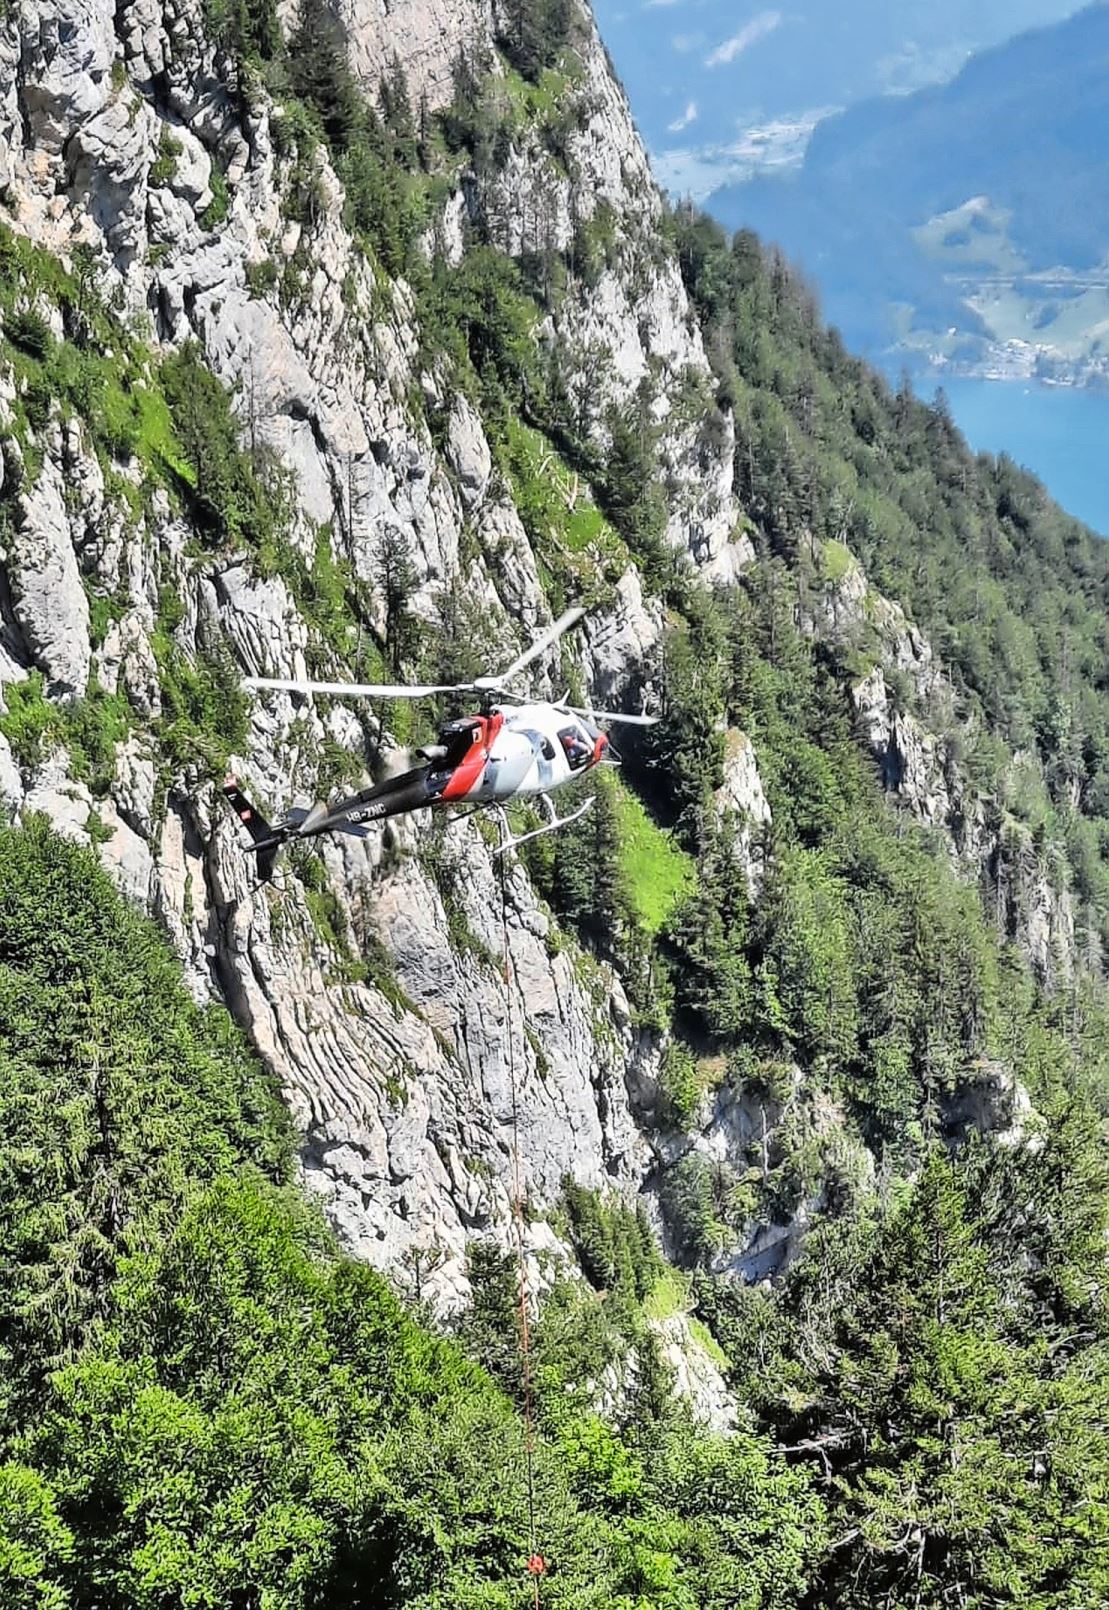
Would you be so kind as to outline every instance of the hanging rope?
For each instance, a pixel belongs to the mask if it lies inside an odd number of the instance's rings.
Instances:
[[[525,1452],[528,1523],[528,1570],[532,1578],[536,1610],[540,1607],[540,1582],[547,1564],[537,1548],[536,1510],[534,1482],[534,1422],[532,1396],[527,1265],[525,1251],[523,1185],[519,1140],[518,1095],[515,1067],[513,1017],[513,980],[508,933],[507,856],[503,852],[508,834],[507,821],[501,816],[502,853],[499,857],[507,1052],[512,1116],[513,1217],[518,1261],[519,1332],[524,1398]]]

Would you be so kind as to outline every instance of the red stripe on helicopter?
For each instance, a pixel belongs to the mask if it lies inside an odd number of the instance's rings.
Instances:
[[[444,801],[459,800],[467,797],[472,789],[479,783],[488,755],[503,725],[503,715],[499,712],[488,718],[474,717],[474,727],[478,734],[473,743],[470,751],[451,776],[440,797]]]

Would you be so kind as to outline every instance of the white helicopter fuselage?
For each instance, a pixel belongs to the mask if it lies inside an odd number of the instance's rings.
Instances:
[[[599,764],[609,743],[605,735],[591,730],[579,716],[543,702],[526,705],[495,706],[488,716],[473,716],[452,724],[443,735],[448,738],[441,761],[450,774],[443,780],[437,796],[442,802],[503,803],[513,798],[547,794]]]

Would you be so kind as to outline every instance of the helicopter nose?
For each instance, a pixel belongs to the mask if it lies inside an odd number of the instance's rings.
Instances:
[[[595,739],[593,757],[593,762],[597,763],[601,762],[610,746],[608,737],[603,733],[597,732]]]

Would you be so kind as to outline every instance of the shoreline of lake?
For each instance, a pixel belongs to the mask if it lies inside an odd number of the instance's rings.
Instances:
[[[1104,536],[1109,536],[1109,390],[1016,380],[996,380],[937,376],[934,382],[923,374],[913,381],[918,393],[928,401],[940,387],[947,396],[953,418],[974,451],[1004,453],[1036,475],[1060,506]]]

